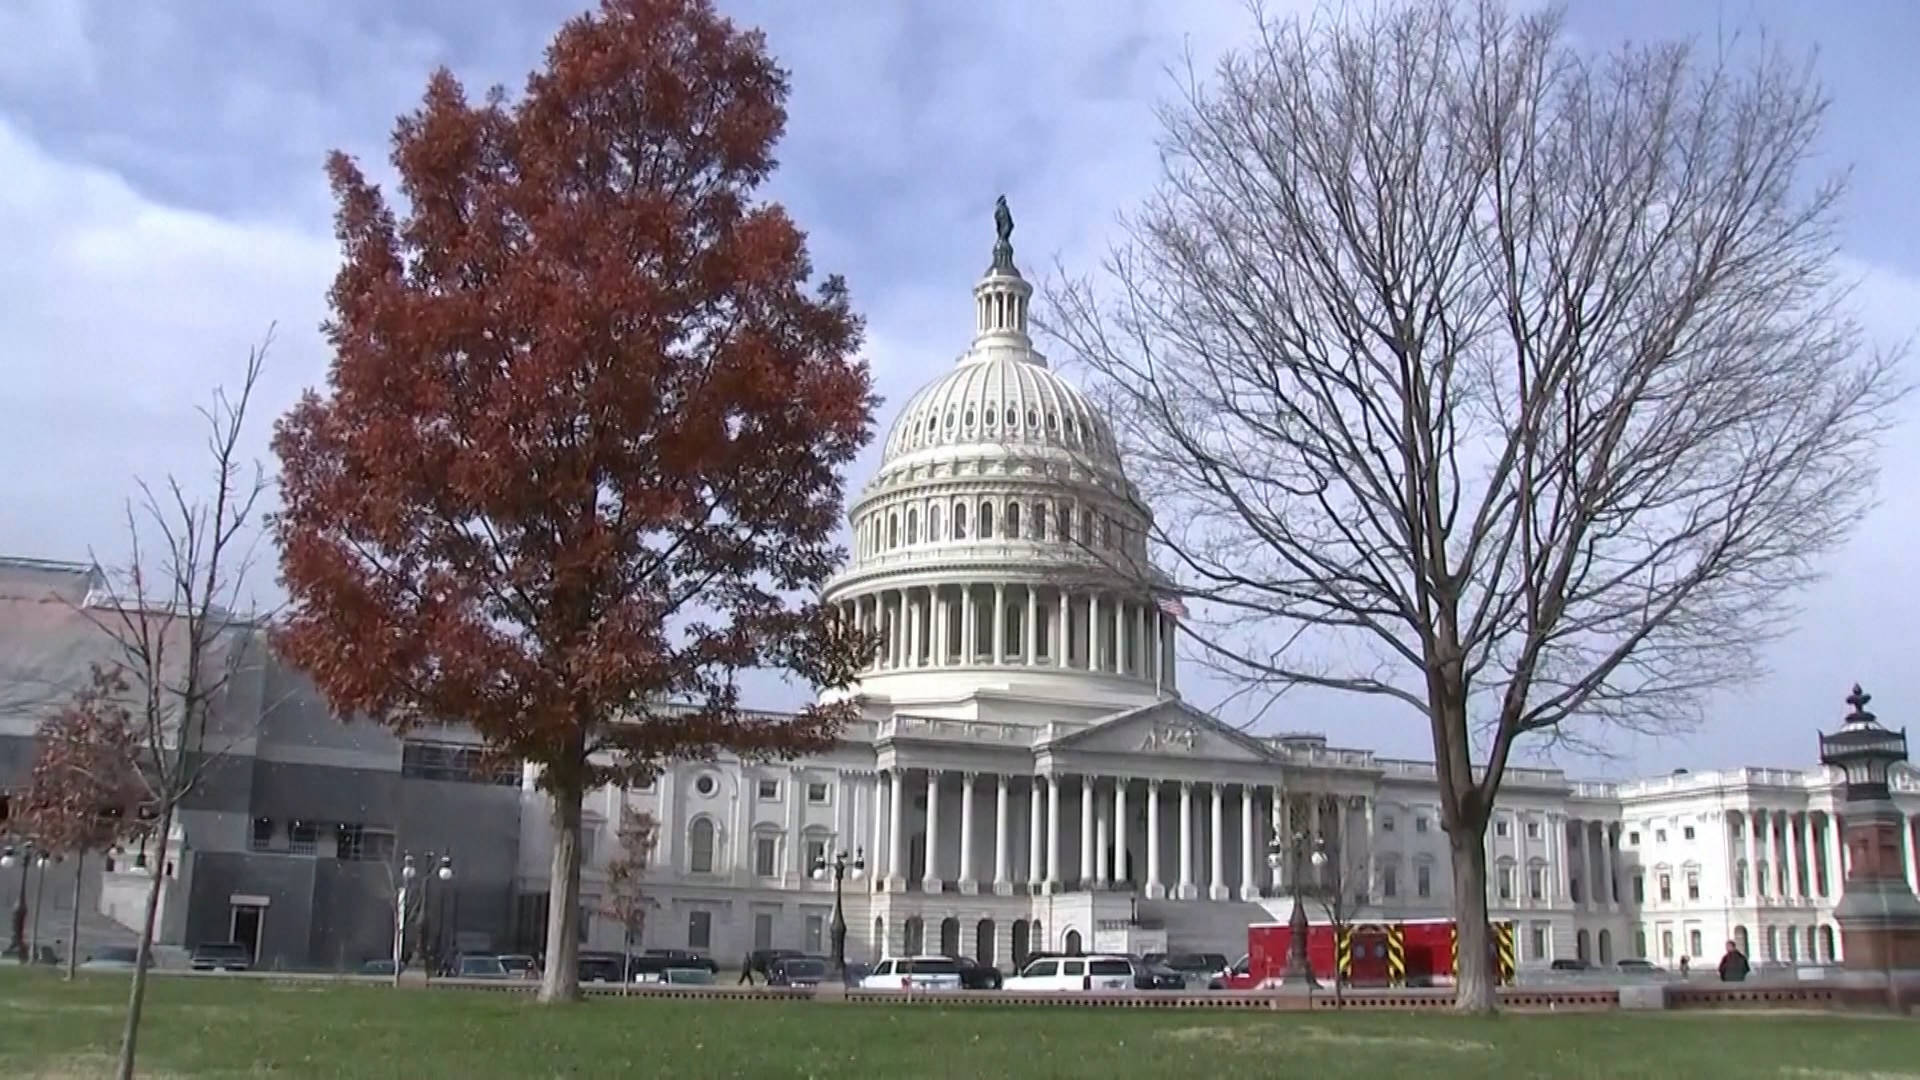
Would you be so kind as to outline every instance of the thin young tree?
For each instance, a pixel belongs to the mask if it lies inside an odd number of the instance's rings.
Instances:
[[[601,913],[623,928],[622,971],[623,994],[632,980],[630,965],[632,949],[636,941],[642,940],[647,913],[654,901],[647,891],[645,877],[650,867],[657,840],[658,824],[651,816],[643,813],[630,815],[618,829],[616,854],[606,867],[606,880],[600,906]]]
[[[726,752],[785,757],[828,745],[854,705],[810,706],[788,720],[757,719],[738,708],[739,672],[778,668],[820,687],[849,685],[872,643],[817,602],[817,590],[841,563],[842,471],[869,437],[873,399],[844,282],[829,276],[813,291],[803,234],[778,206],[753,200],[773,169],[788,83],[758,33],[738,30],[702,0],[606,0],[597,11],[566,23],[516,102],[497,89],[476,105],[447,70],[432,75],[421,108],[396,126],[393,159],[407,207],[397,212],[344,154],[329,161],[344,260],[331,293],[333,361],[326,395],[311,393],[280,423],[275,445],[282,463],[281,568],[294,610],[279,644],[341,710],[402,728],[422,715],[468,722],[497,752],[534,763],[554,821],[542,1001],[576,999],[582,797],[589,789],[654,773],[662,761]]]
[[[238,676],[261,662],[260,620],[240,613],[249,600],[246,585],[257,533],[256,505],[269,484],[260,464],[246,461],[242,443],[249,406],[272,341],[272,331],[250,354],[238,392],[215,389],[211,403],[199,411],[206,425],[211,489],[198,493],[176,476],[157,486],[141,481],[139,498],[127,505],[128,545],[125,563],[102,573],[95,594],[77,608],[110,642],[102,665],[126,686],[125,700],[145,791],[144,814],[159,845],[145,902],[118,1066],[121,1080],[132,1078],[156,919],[168,868],[170,835],[182,802],[220,761],[239,733],[228,733],[217,708]]]
[[[1199,648],[1245,690],[1270,694],[1302,686],[1400,703],[1431,735],[1460,936],[1459,1007],[1493,1009],[1483,837],[1508,761],[1524,740],[1599,745],[1609,726],[1664,732],[1695,721],[1712,692],[1756,673],[1762,647],[1789,627],[1791,597],[1869,507],[1878,439],[1902,390],[1899,353],[1869,348],[1848,308],[1835,250],[1840,180],[1810,171],[1826,101],[1805,68],[1762,43],[1712,50],[1665,42],[1587,55],[1566,37],[1558,11],[1518,15],[1488,3],[1404,3],[1284,20],[1257,13],[1257,35],[1163,110],[1165,175],[1097,276],[1067,281],[1052,291],[1052,335],[1088,369],[1159,522],[1150,540],[1193,603]]]
[[[34,760],[20,809],[27,833],[41,850],[73,861],[74,890],[65,978],[73,979],[77,967],[80,912],[85,859],[89,853],[106,850],[135,835],[150,812],[150,791],[140,769],[140,743],[131,712],[124,703],[128,686],[124,677],[110,667],[94,666],[88,685],[75,694],[66,706],[43,720],[36,729]]]

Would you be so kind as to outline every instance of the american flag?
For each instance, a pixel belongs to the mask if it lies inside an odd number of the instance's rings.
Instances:
[[[1189,611],[1179,597],[1170,595],[1161,595],[1156,598],[1156,604],[1161,611],[1177,618],[1183,619],[1188,617]]]

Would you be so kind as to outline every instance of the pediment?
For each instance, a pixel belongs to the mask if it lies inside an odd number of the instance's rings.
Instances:
[[[1179,701],[1158,703],[1111,716],[1090,728],[1053,742],[1055,750],[1175,757],[1237,763],[1264,763],[1272,760],[1272,755],[1256,740],[1183,703]]]

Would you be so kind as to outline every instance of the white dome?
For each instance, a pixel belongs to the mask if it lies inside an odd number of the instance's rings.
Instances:
[[[1021,358],[1014,350],[994,350],[995,355],[968,361],[910,397],[884,443],[883,470],[923,451],[975,445],[1003,448],[1011,453],[1044,448],[1085,457],[1091,465],[1120,473],[1121,465],[1110,429],[1078,389],[1044,366],[1037,353]]]
[[[1110,426],[1075,386],[1051,370],[1026,333],[1031,288],[1012,263],[1009,217],[994,252],[994,264],[974,287],[975,337],[958,364],[909,397],[886,436],[880,466],[850,507],[854,536],[852,563],[825,588],[823,598],[851,620],[882,634],[886,644],[852,692],[899,706],[944,707],[982,692],[1026,694],[1119,708],[1159,700],[1171,687],[1173,617],[1155,599],[1163,583],[1148,564],[1145,538],[1152,520],[1126,477]]]

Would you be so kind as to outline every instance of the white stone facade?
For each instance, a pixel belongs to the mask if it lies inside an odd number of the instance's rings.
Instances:
[[[924,950],[966,953],[1006,967],[1030,949],[1179,947],[1242,952],[1247,923],[1286,917],[1284,869],[1269,868],[1268,842],[1303,830],[1332,839],[1364,918],[1446,915],[1452,888],[1432,765],[1331,746],[1318,736],[1249,737],[1179,700],[1174,646],[1179,608],[1111,566],[1144,563],[1142,514],[1104,418],[1031,347],[1026,318],[1031,291],[1004,250],[975,289],[976,337],[955,368],[909,399],[887,437],[880,470],[851,507],[854,559],[823,597],[885,641],[855,693],[863,714],[830,753],[791,763],[680,763],[644,790],[598,792],[589,800],[585,904],[592,912],[623,816],[643,812],[660,823],[643,945],[699,948],[730,964],[754,947],[829,952],[834,885],[809,873],[816,859],[843,850],[866,868],[845,890],[849,958]],[[1714,964],[1726,940],[1743,940],[1756,964],[1832,961],[1839,940],[1831,918],[1841,868],[1835,839],[1836,785],[1823,771],[1741,770],[1614,784],[1574,782],[1556,770],[1511,768],[1488,840],[1493,917],[1514,920],[1521,965],[1574,957]],[[521,888],[544,888],[549,841],[532,827],[521,843]],[[1908,774],[1899,783],[1911,880],[1920,786]],[[621,928],[592,915],[588,943],[617,949]]]

